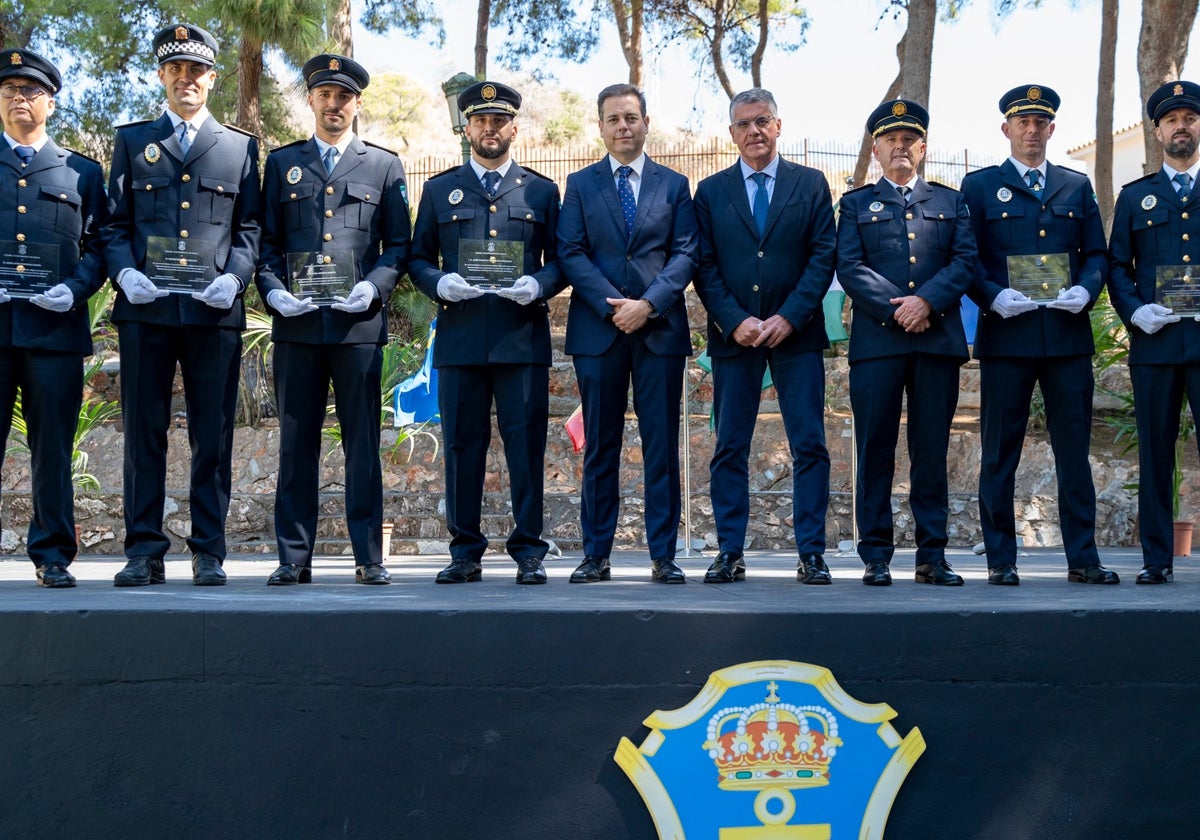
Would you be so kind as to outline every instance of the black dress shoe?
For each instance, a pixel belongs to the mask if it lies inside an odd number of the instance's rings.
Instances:
[[[482,577],[481,563],[463,559],[459,560],[455,559],[436,576],[436,583],[443,584],[452,584],[474,582],[480,581]]]
[[[1146,567],[1139,573],[1136,579],[1136,584],[1164,584],[1173,581],[1173,567],[1170,566],[1166,567]]]
[[[165,577],[164,564],[162,559],[145,556],[136,556],[130,558],[123,569],[114,576],[114,585],[118,587],[131,587],[165,583]]]
[[[1008,564],[988,569],[988,583],[993,585],[1010,586],[1016,586],[1020,584],[1020,581],[1016,565]]]
[[[937,563],[917,565],[915,571],[915,582],[946,586],[960,586],[964,584],[963,578],[954,572],[947,562],[943,561]]]
[[[891,585],[892,581],[888,563],[882,560],[876,560],[868,563],[862,579],[865,585],[876,586],[886,586]]]
[[[609,558],[603,557],[586,556],[583,561],[572,573],[569,579],[569,583],[587,583],[611,580],[611,568]]]
[[[1113,585],[1122,581],[1112,569],[1107,569],[1100,565],[1094,566],[1085,566],[1080,569],[1067,569],[1067,580],[1073,583],[1096,583]]]
[[[517,560],[518,567],[516,575],[516,583],[523,585],[532,585],[545,584],[547,580],[547,575],[541,558],[535,557],[524,557]]]
[[[192,558],[193,582],[195,586],[220,586],[226,584],[226,575],[222,567],[222,560],[214,555],[204,553],[195,553]]]
[[[822,555],[817,553],[808,553],[800,555],[797,573],[797,581],[809,585],[829,585],[832,581],[831,575]]]
[[[36,571],[37,583],[40,587],[52,588],[70,588],[76,586],[76,580],[61,563],[54,562],[38,567]]]
[[[292,564],[282,564],[268,577],[267,586],[280,586],[311,583],[311,568]]]
[[[360,584],[371,585],[385,585],[391,583],[391,578],[389,573],[382,564],[367,564],[355,566],[355,582]]]
[[[712,584],[724,584],[745,580],[746,569],[743,557],[740,553],[724,551],[719,553],[705,574],[704,582]]]
[[[678,566],[673,558],[652,559],[652,566],[651,570],[652,578],[655,582],[670,584],[682,584],[686,582],[686,577],[682,569]]]

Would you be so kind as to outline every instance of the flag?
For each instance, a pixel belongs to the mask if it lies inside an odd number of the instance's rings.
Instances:
[[[437,387],[437,371],[433,364],[433,351],[436,334],[436,318],[429,326],[427,348],[424,361],[420,369],[396,386],[393,394],[394,426],[398,428],[409,425],[440,421]]]
[[[564,423],[564,427],[573,445],[574,451],[577,453],[583,450],[586,443],[582,413],[582,405],[579,405]]]

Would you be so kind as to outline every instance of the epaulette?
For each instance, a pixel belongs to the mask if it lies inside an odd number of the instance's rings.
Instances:
[[[429,180],[431,181],[444,176],[457,172],[461,169],[461,165],[455,166],[438,173],[430,177]]]
[[[239,133],[257,140],[260,139],[258,136],[239,127],[225,122],[224,127]]]
[[[301,145],[308,142],[308,138],[305,138],[280,146],[270,150],[269,154],[286,149]]]
[[[139,120],[133,121],[116,126],[117,130],[138,126],[150,123],[154,121],[150,119]]]
[[[957,192],[959,191],[954,188],[936,181],[926,181],[927,184],[932,187],[936,187],[950,191]]]
[[[72,155],[86,160],[103,167],[103,165],[100,161],[88,155],[73,149],[66,147],[59,147]]]
[[[1133,185],[1153,178],[1157,173],[1157,171],[1147,175],[1143,175],[1143,176],[1134,180],[1123,185],[1122,188],[1123,189],[1127,188]]]
[[[999,169],[999,165],[990,165],[978,169],[972,170],[964,175],[964,179],[970,177],[980,174],[991,172]]]
[[[875,183],[872,182],[850,190],[843,194],[843,197],[871,188],[875,187]]]
[[[373,148],[386,152],[394,156],[399,156],[397,152],[389,148],[367,140],[360,140],[364,145]]]
[[[526,166],[522,165],[521,169],[523,169],[528,173],[553,183],[553,179],[537,171]]]

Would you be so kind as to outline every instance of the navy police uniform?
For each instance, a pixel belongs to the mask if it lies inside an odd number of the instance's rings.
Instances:
[[[59,146],[48,136],[27,165],[17,156],[12,139],[6,136],[0,148],[0,239],[13,254],[26,245],[48,245],[57,247],[56,281],[68,287],[74,300],[66,312],[51,311],[17,297],[0,305],[0,448],[7,442],[17,391],[19,387],[32,465],[32,512],[26,550],[44,585],[74,585],[66,571],[55,580],[42,572],[56,564],[65,570],[77,554],[73,512],[72,451],[83,391],[83,358],[92,352],[87,300],[106,280],[98,225],[104,211],[103,171],[99,163]],[[42,86],[50,98],[61,88],[61,77],[50,61],[26,49],[9,49],[0,54],[0,84],[31,83]],[[0,279],[11,295],[16,293],[13,278]]]
[[[314,136],[272,151],[265,162],[263,191],[265,203],[261,258],[256,283],[272,314],[273,365],[280,420],[280,467],[276,495],[275,522],[280,564],[309,569],[316,535],[322,427],[331,383],[345,456],[347,528],[357,567],[382,564],[382,475],[379,454],[380,439],[382,347],[388,341],[387,300],[408,262],[411,230],[403,165],[395,153],[353,137],[329,174]],[[347,312],[325,305],[289,318],[269,306],[269,298],[276,289],[301,295],[290,283],[287,262],[290,253],[352,251],[358,279],[372,284],[374,297],[364,312]],[[309,89],[332,83],[358,94],[370,83],[367,71],[348,57],[322,54],[306,63],[303,73]]]
[[[856,514],[859,531],[858,554],[868,566],[890,563],[894,548],[891,496],[903,396],[908,396],[907,426],[910,460],[910,497],[915,526],[917,566],[944,565],[947,540],[948,491],[946,461],[950,430],[959,392],[959,368],[968,357],[959,306],[974,271],[975,244],[965,203],[956,190],[918,178],[907,201],[887,179],[849,192],[841,198],[838,231],[837,277],[852,301],[852,326],[849,347],[851,401],[855,424],[857,461]],[[924,135],[928,116],[917,103],[900,100],[882,103],[867,124],[872,135],[909,127]],[[928,329],[918,333],[905,331],[895,320],[892,299],[917,294],[931,307]]]
[[[121,394],[125,434],[124,492],[127,557],[152,560],[156,571],[171,542],[162,529],[165,490],[167,434],[171,416],[171,395],[177,362],[183,374],[191,452],[190,505],[192,532],[187,542],[194,556],[225,558],[224,529],[231,489],[231,460],[244,312],[240,290],[229,309],[216,309],[185,294],[173,294],[136,306],[120,291],[113,310],[121,347]],[[154,236],[185,242],[203,241],[215,245],[215,273],[235,275],[242,291],[253,275],[258,255],[261,217],[257,138],[208,117],[200,126],[186,156],[167,113],[156,119],[118,127],[108,190],[108,215],[103,227],[108,273],[118,285],[126,268],[146,272],[147,239]],[[216,41],[197,26],[164,28],[155,38],[155,54],[160,63],[177,60],[213,65]]]
[[[980,516],[989,569],[1016,565],[1014,490],[1034,385],[1040,385],[1056,466],[1060,523],[1068,568],[1075,570],[1099,565],[1095,536],[1096,503],[1089,454],[1094,383],[1091,359],[1095,349],[1088,312],[1108,277],[1105,235],[1092,184],[1086,175],[1045,162],[1045,176],[1022,177],[1013,158],[967,175],[961,184],[979,251],[979,268],[968,292],[981,311],[973,350],[981,372],[981,463],[979,485]],[[1089,301],[1079,313],[1043,306],[1006,318],[991,309],[996,297],[1009,286],[1009,256],[1067,255],[1071,285],[1085,288]],[[1006,116],[1034,115],[1053,120],[1061,99],[1045,86],[1020,86],[1002,96],[999,109]]]
[[[548,420],[548,385],[551,348],[547,300],[563,288],[556,259],[556,229],[559,211],[558,187],[544,176],[511,162],[491,198],[469,163],[436,175],[425,184],[414,228],[410,278],[439,307],[433,362],[439,373],[438,399],[445,444],[446,514],[452,562],[476,568],[489,542],[481,530],[481,510],[493,401],[509,474],[514,526],[505,547],[513,559],[544,558],[549,545],[542,539],[544,459]],[[533,277],[541,288],[540,298],[526,306],[490,293],[453,303],[438,296],[438,283],[447,273],[461,273],[459,253],[460,240],[517,241],[523,243],[524,274]],[[475,84],[460,96],[459,109],[473,113],[516,113],[521,96],[499,82]]]
[[[1173,547],[1172,524],[1172,482],[1183,395],[1191,406],[1200,405],[1200,325],[1189,314],[1149,335],[1133,321],[1137,309],[1155,302],[1157,269],[1161,266],[1189,266],[1200,262],[1200,194],[1193,171],[1190,192],[1179,195],[1171,177],[1163,169],[1125,185],[1117,198],[1110,240],[1111,273],[1109,279],[1109,298],[1129,333],[1129,367],[1133,390],[1139,454],[1139,529],[1145,568],[1137,583],[1157,583],[1171,579]],[[1148,115],[1158,124],[1160,118],[1175,108],[1187,108],[1200,114],[1200,85],[1189,82],[1170,82],[1160,87],[1147,102]]]

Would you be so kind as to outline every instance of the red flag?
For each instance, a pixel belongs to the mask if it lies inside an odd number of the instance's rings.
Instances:
[[[586,444],[582,414],[582,407],[580,404],[563,424],[573,445],[575,453],[577,453],[583,450]]]

